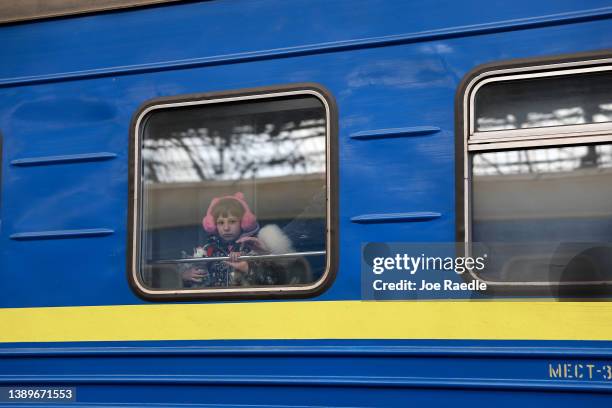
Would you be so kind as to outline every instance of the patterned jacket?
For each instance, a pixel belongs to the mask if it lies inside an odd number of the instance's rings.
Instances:
[[[206,272],[202,283],[185,283],[190,288],[208,287],[249,286],[280,285],[284,270],[284,267],[276,262],[264,261],[248,261],[248,272],[244,273],[237,271],[230,265],[224,261],[211,261],[211,262],[196,264],[187,264],[184,268],[190,268],[194,267],[202,269]],[[257,253],[247,245],[234,242],[227,242],[222,240],[216,235],[211,235],[204,246],[195,248],[193,253],[193,257],[223,257],[228,256],[232,252],[239,252],[243,255],[256,255]]]

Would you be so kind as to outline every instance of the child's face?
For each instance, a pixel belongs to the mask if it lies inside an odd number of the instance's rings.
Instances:
[[[230,213],[225,216],[219,216],[216,221],[217,230],[219,235],[221,239],[227,242],[237,240],[241,233],[240,219]]]

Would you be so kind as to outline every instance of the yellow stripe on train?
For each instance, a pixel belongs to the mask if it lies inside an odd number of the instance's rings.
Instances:
[[[208,340],[231,339],[506,339],[547,340],[612,340],[612,303],[600,302],[406,302],[311,301],[307,302],[272,302],[197,304],[176,304],[0,309],[0,342],[122,341],[137,340]]]

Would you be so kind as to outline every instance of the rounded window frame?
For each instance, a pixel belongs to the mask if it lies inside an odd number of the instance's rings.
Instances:
[[[218,300],[272,299],[289,298],[297,299],[315,297],[329,289],[335,279],[338,259],[338,218],[337,214],[338,202],[338,172],[337,168],[338,118],[336,103],[330,91],[321,85],[313,83],[299,83],[286,85],[183,95],[157,98],[145,102],[135,111],[130,125],[128,214],[127,243],[127,280],[132,290],[141,298],[151,301]],[[312,283],[293,286],[274,286],[158,290],[149,288],[141,281],[140,246],[142,235],[142,170],[141,153],[143,129],[148,115],[157,110],[179,108],[189,106],[207,105],[246,101],[254,101],[300,95],[308,95],[316,97],[322,104],[326,115],[326,244],[326,266],[321,278]]]
[[[612,141],[612,123],[589,124],[479,132],[475,131],[474,120],[474,103],[477,91],[484,85],[500,81],[568,75],[598,71],[612,71],[612,52],[604,51],[540,58],[520,59],[488,63],[476,67],[465,75],[458,88],[455,98],[455,124],[456,214],[456,241],[465,245],[466,249],[473,243],[470,235],[472,219],[472,208],[470,202],[472,194],[471,167],[471,153],[490,151],[500,151],[520,147],[524,148],[537,147],[592,144]],[[467,279],[485,282],[491,293],[522,295],[550,295],[550,289],[558,290],[564,288],[577,295],[588,294],[608,293],[612,285],[612,281],[558,282],[504,282],[484,280],[470,270]],[[475,142],[471,150],[469,141],[475,136]]]

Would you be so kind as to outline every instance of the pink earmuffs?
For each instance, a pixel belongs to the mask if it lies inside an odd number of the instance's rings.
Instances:
[[[221,200],[228,199],[233,199],[239,202],[245,211],[241,220],[241,228],[243,233],[248,233],[257,229],[258,225],[255,215],[252,213],[245,200],[243,193],[238,192],[233,195],[229,196],[216,197],[211,201],[206,214],[203,220],[203,227],[207,233],[213,234],[217,232],[216,221],[212,214],[214,208]]]

